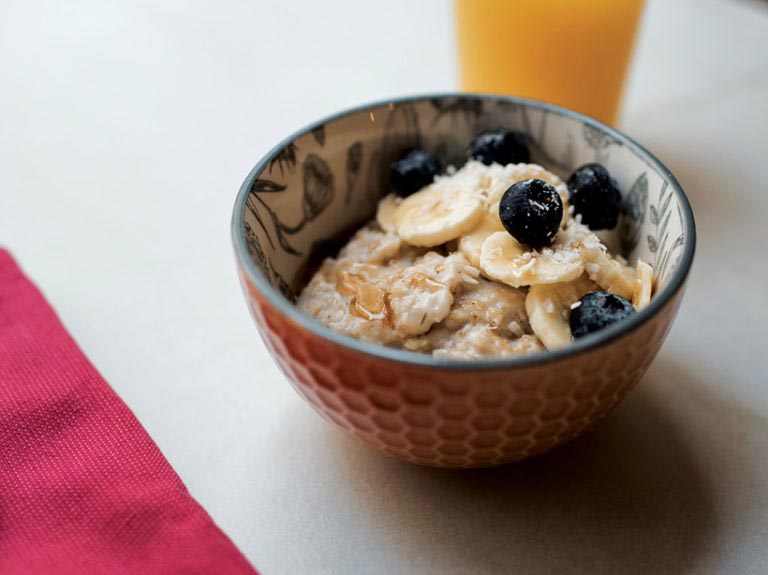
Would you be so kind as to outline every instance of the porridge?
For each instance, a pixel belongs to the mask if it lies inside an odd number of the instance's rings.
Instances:
[[[380,201],[375,219],[358,231],[336,256],[325,260],[298,297],[299,308],[328,327],[355,338],[391,347],[456,359],[521,356],[559,348],[629,316],[651,300],[654,270],[641,260],[632,268],[621,256],[611,253],[596,232],[616,228],[621,196],[605,168],[596,163],[582,166],[566,181],[529,160],[527,146],[522,135],[501,129],[482,133],[470,145],[468,162],[460,169],[443,170],[438,158],[421,150],[412,151],[391,167],[394,192]]]

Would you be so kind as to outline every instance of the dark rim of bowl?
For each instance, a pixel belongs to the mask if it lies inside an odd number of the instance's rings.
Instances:
[[[681,186],[666,166],[639,143],[615,129],[580,113],[548,103],[527,99],[486,94],[464,93],[439,93],[394,98],[366,104],[344,110],[321,119],[297,131],[280,142],[255,165],[242,184],[235,203],[231,227],[236,258],[253,284],[268,302],[282,314],[321,338],[361,353],[382,359],[417,366],[455,370],[500,369],[531,366],[549,363],[596,349],[637,329],[658,313],[683,286],[692,265],[696,241],[695,221],[690,204]],[[396,349],[360,340],[331,330],[304,313],[272,286],[250,257],[246,245],[243,225],[246,200],[253,181],[286,145],[315,128],[346,116],[389,104],[424,101],[435,98],[453,98],[476,99],[505,102],[541,109],[555,114],[572,118],[609,134],[627,146],[667,180],[681,201],[683,207],[685,240],[680,264],[667,285],[653,297],[649,305],[630,318],[598,332],[579,339],[563,349],[546,351],[529,356],[495,359],[459,360],[436,358],[431,355]]]

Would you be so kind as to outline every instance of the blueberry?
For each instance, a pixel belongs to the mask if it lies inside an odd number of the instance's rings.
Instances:
[[[569,321],[572,334],[574,338],[579,338],[602,329],[635,313],[633,306],[625,299],[617,295],[606,292],[591,292],[581,298],[571,312]]]
[[[503,165],[514,163],[528,163],[530,159],[530,154],[525,134],[501,128],[481,132],[471,142],[467,152],[470,159],[477,160],[486,165],[490,165],[494,162]]]
[[[401,159],[391,164],[390,169],[390,181],[396,192],[402,196],[408,196],[418,191],[425,186],[431,184],[436,176],[442,172],[442,165],[440,161],[435,155],[423,150],[415,149],[410,151]]]
[[[520,242],[535,248],[540,248],[551,244],[559,228],[563,215],[563,205],[560,196],[554,187],[541,179],[526,179],[518,182],[509,187],[504,193],[499,203],[499,216],[502,223],[508,232]]]
[[[570,193],[570,202],[574,208],[574,212],[581,215],[582,222],[592,230],[611,229],[617,225],[620,209],[621,195],[605,167],[596,163],[592,163],[581,166],[573,173],[567,183]]]

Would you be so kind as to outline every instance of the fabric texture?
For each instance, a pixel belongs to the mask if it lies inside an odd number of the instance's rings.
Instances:
[[[0,574],[68,575],[109,574],[255,574],[254,569],[190,494],[136,418],[85,357],[36,287],[26,278],[8,253],[0,248]]]

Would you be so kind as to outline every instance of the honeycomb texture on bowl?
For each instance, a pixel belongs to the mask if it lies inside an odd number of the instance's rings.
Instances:
[[[551,361],[507,369],[465,369],[411,365],[370,355],[326,340],[278,312],[262,299],[241,268],[241,275],[251,312],[264,341],[293,387],[323,416],[349,434],[391,456],[421,465],[456,468],[483,467],[514,462],[549,450],[571,440],[605,416],[634,387],[658,351],[679,305],[682,289],[655,316],[635,330],[593,350]]]

